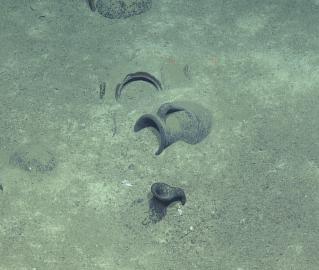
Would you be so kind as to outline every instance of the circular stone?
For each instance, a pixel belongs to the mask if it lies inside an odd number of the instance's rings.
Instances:
[[[152,4],[152,0],[97,0],[96,4],[96,8],[99,13],[105,17],[112,19],[118,19],[127,18],[133,16],[138,15],[145,12],[151,8]]]
[[[42,173],[46,173],[51,171],[55,169],[57,162],[53,154],[49,150],[44,147],[40,145],[28,144],[18,149],[11,155],[9,160],[10,164],[29,172],[34,171]]]

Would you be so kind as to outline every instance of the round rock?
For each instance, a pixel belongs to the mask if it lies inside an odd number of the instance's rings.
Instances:
[[[10,164],[29,172],[34,171],[42,173],[46,173],[51,171],[55,169],[57,163],[56,159],[52,153],[45,147],[41,145],[32,144],[28,144],[21,147],[14,151],[10,157]]]
[[[144,13],[145,12],[151,8],[152,4],[152,0],[97,0],[96,4],[96,8],[99,13],[105,17],[112,19],[121,19],[126,18]]]

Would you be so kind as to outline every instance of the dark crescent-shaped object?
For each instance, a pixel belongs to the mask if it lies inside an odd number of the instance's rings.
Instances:
[[[157,91],[158,91],[162,90],[162,86],[160,81],[157,78],[150,74],[146,72],[138,72],[134,73],[127,74],[123,81],[116,86],[115,97],[116,100],[118,101],[121,96],[122,92],[126,85],[127,85],[132,82],[137,81],[144,81],[149,83],[153,85]]]
[[[184,190],[178,187],[173,187],[165,183],[162,183],[158,182],[151,185],[151,191],[153,195],[156,199],[160,201],[167,206],[173,202],[178,201],[180,201],[183,206],[186,202],[186,198]]]

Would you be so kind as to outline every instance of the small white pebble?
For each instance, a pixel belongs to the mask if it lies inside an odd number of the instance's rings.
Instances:
[[[126,179],[124,179],[121,183],[121,184],[126,186],[131,187],[134,185],[131,183]]]

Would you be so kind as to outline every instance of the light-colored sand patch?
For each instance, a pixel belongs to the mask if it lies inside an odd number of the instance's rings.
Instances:
[[[243,16],[239,17],[237,21],[237,25],[241,30],[246,32],[251,35],[255,35],[258,31],[262,30],[266,24],[268,20],[265,16],[261,15],[249,14],[251,15]]]

